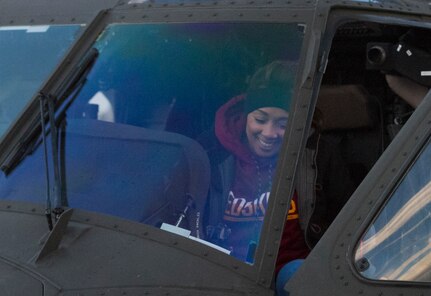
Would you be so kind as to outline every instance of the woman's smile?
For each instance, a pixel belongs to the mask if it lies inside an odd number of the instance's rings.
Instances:
[[[271,157],[275,155],[279,152],[282,142],[288,117],[288,112],[280,108],[274,107],[264,107],[256,110],[248,114],[247,118],[246,131],[247,139],[249,148],[256,156],[263,157]]]

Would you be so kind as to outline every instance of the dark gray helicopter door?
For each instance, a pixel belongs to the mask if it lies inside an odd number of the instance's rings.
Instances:
[[[431,96],[429,92],[426,98],[417,111],[401,132],[396,140],[378,162],[344,208],[324,237],[305,262],[303,267],[289,283],[286,288],[292,295],[371,295],[427,295],[430,290],[430,223],[430,185],[431,177],[429,165],[430,157],[430,128]]]
[[[289,296],[308,295],[429,295],[431,291],[431,197],[430,193],[431,179],[430,163],[431,159],[431,92],[428,91],[423,100],[366,176],[317,245],[298,271],[285,287]],[[364,20],[343,25],[344,32],[352,32],[360,26],[372,25]],[[341,41],[347,44],[345,35],[341,36],[340,29],[333,42]],[[323,77],[323,83],[329,88],[334,86],[331,79]],[[332,50],[331,60],[337,59],[337,50]],[[408,23],[394,29],[409,29]],[[354,63],[355,55],[350,55],[349,63]],[[428,75],[424,69],[420,75]],[[356,36],[352,42],[360,38]],[[322,84],[321,91],[325,88]]]

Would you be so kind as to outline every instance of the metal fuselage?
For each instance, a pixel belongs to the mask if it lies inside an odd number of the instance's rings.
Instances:
[[[30,45],[44,43],[30,35],[33,29],[70,27],[70,36],[64,31],[45,40],[58,58],[50,62],[35,63],[33,69],[3,60],[2,68],[12,69],[0,86],[0,103],[11,119],[4,127],[0,147],[0,163],[3,171],[0,182],[0,263],[0,295],[274,295],[275,266],[291,197],[297,188],[298,169],[307,153],[307,139],[314,128],[313,115],[321,111],[323,119],[318,129],[339,148],[355,189],[352,196],[332,210],[335,219],[285,288],[291,295],[429,295],[429,278],[418,280],[381,279],[365,277],[356,265],[358,244],[420,152],[430,133],[431,101],[428,96],[408,120],[413,110],[389,89],[383,71],[366,68],[367,43],[395,44],[411,29],[431,30],[431,7],[427,1],[174,1],[0,1],[0,28],[8,34],[23,29]],[[264,219],[251,263],[226,254],[223,245],[210,245],[204,230],[206,195],[213,181],[209,171],[212,164],[198,144],[203,133],[213,127],[215,114],[222,104],[241,93],[257,66],[284,57],[295,61],[298,66],[283,144],[278,157],[268,203]],[[173,208],[169,224],[188,223],[189,236],[162,230],[159,216]],[[42,54],[17,42],[19,54],[34,61]],[[109,103],[101,103],[94,95],[102,92]],[[197,214],[196,223],[184,220],[187,214]],[[16,97],[7,96],[15,90],[22,106],[15,106]],[[63,210],[57,217],[50,211],[58,206]],[[98,49],[92,60],[88,58],[91,48]],[[329,182],[336,185],[336,176],[327,175]],[[0,53],[11,51],[0,43]],[[180,202],[171,202],[169,198],[182,196]],[[52,220],[53,230],[48,229],[47,218]],[[188,194],[195,199],[194,204],[184,197]],[[69,45],[54,49],[61,42]],[[425,266],[423,274],[429,273],[430,267]],[[58,134],[54,136],[52,126],[56,126]],[[6,35],[3,40],[18,40]],[[103,115],[102,106],[110,106]],[[156,143],[154,147],[139,141]]]

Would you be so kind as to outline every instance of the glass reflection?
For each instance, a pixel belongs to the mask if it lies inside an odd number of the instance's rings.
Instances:
[[[62,26],[24,26],[0,27],[0,134],[0,138],[26,105],[63,56],[76,38],[82,27],[81,25],[64,25]]]
[[[230,201],[229,193],[220,198],[215,207],[208,206],[208,197],[218,163],[226,157],[214,133],[216,112],[233,98],[244,95],[249,89],[249,82],[258,70],[276,61],[289,65],[289,84],[277,84],[274,89],[283,93],[284,86],[292,92],[304,33],[304,25],[275,23],[195,24],[110,24],[93,45],[100,53],[86,79],[86,83],[66,100],[65,120],[60,125],[61,140],[59,153],[62,163],[63,197],[68,206],[108,214],[160,228],[185,236],[229,253],[231,244],[213,239],[213,234],[219,239],[218,224],[211,222],[210,213],[222,218]],[[270,156],[271,160],[261,172],[260,192],[244,202],[244,212],[250,222],[248,240],[253,240],[253,249],[231,254],[240,260],[252,263],[266,208],[282,137],[276,140],[255,141],[255,147],[263,156]],[[28,176],[35,171],[43,171],[41,146],[33,154],[27,157],[11,175],[0,179],[0,196],[6,199],[28,200],[45,203],[43,174]],[[287,116],[277,114],[277,128],[285,129]],[[233,120],[240,119],[241,129],[237,141],[243,141],[244,117],[234,115]],[[279,95],[276,102],[288,111],[290,101]],[[241,110],[244,105],[242,101],[231,113]],[[246,183],[256,187],[258,183],[251,178]],[[256,85],[255,94],[266,95],[259,92]],[[207,226],[215,226],[212,233]],[[237,200],[243,203],[242,194]],[[251,169],[257,168],[253,161]],[[254,208],[254,214],[247,211]],[[230,168],[231,175],[236,173]]]
[[[399,186],[376,220],[371,226],[360,242],[355,257],[359,271],[366,277],[372,279],[406,281],[431,281],[431,178],[431,170],[429,166],[431,159],[431,147],[429,143]]]

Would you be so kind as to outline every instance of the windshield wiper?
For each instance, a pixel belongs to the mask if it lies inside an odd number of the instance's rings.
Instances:
[[[70,105],[78,94],[86,82],[86,78],[97,58],[99,54],[98,49],[91,48],[71,74],[67,77],[55,93],[46,95],[42,93],[39,94],[40,108],[40,122],[45,164],[46,185],[47,189],[46,194],[46,205],[45,214],[47,218],[49,229],[53,229],[52,213],[56,222],[63,211],[63,206],[67,206],[67,202],[62,193],[62,181],[60,160],[59,156],[58,135],[57,124],[63,120],[64,113],[67,108],[65,107],[56,114],[56,103],[62,102],[67,98],[69,98],[68,102],[64,102],[64,105]],[[54,170],[54,185],[52,190],[54,197],[54,210],[52,210],[51,191],[49,171],[49,159],[46,136],[50,132],[51,138],[51,143],[52,147],[51,152],[52,162]],[[49,125],[49,131],[46,123],[46,121]]]

